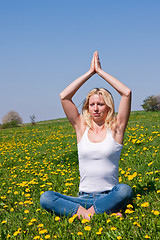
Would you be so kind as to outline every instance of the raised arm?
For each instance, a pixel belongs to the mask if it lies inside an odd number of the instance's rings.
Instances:
[[[125,129],[127,125],[130,114],[131,106],[131,90],[118,80],[114,77],[105,72],[101,69],[101,67],[99,59],[98,52],[96,52],[95,55],[95,69],[96,73],[109,83],[121,96],[121,100],[119,106],[117,118],[117,125],[122,134],[123,134]]]
[[[76,106],[75,105],[72,100],[72,98],[74,95],[83,84],[91,77],[95,74],[94,59],[94,55],[93,57],[89,71],[74,81],[66,88],[60,93],[61,102],[65,113],[68,119],[76,130],[79,128],[80,128],[81,122],[81,118]]]

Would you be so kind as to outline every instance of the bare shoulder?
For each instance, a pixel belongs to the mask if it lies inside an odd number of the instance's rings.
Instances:
[[[83,116],[81,115],[80,114],[78,123],[75,127],[75,128],[77,139],[77,143],[80,142],[81,139],[85,131],[86,127],[84,123]]]
[[[121,126],[116,123],[114,124],[113,125],[111,129],[112,131],[112,135],[115,141],[120,144],[123,144],[123,141],[125,129]]]

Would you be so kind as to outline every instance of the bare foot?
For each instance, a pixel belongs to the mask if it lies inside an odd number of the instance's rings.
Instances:
[[[80,219],[82,215],[83,220],[84,219],[90,220],[90,218],[88,214],[89,214],[88,210],[87,210],[81,206],[80,205],[77,211],[78,219]]]
[[[119,211],[117,214],[116,212],[116,216],[122,217],[122,215]]]
[[[90,217],[94,217],[93,216],[95,213],[94,207],[93,206],[88,209],[88,213]]]

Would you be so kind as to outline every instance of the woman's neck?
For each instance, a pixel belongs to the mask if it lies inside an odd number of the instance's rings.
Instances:
[[[92,124],[93,128],[92,126],[92,131],[96,133],[102,132],[105,128],[105,123],[104,122],[102,123],[103,122],[99,123],[101,122],[96,123],[98,122],[93,122]]]

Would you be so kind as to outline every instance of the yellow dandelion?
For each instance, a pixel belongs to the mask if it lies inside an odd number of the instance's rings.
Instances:
[[[43,224],[39,224],[38,227],[40,228],[44,226]]]
[[[96,232],[97,235],[103,234],[100,232]]]
[[[46,235],[45,238],[45,239],[49,239],[50,237],[50,235]]]
[[[123,238],[120,236],[118,236],[117,239],[120,240]]]
[[[127,209],[126,208],[125,213],[129,213],[130,214],[134,212],[134,211],[130,209]]]
[[[33,225],[33,222],[29,222],[28,225],[29,226]]]
[[[7,222],[8,221],[4,220],[0,223],[4,224],[7,223]]]
[[[80,236],[78,235],[83,235],[83,233],[82,232],[78,232],[77,235]]]
[[[154,213],[155,215],[159,215],[160,214],[159,211],[155,210]]]
[[[149,205],[149,203],[147,202],[143,203],[142,202],[141,207],[148,207]]]
[[[75,214],[71,217],[75,219],[75,218],[79,216],[76,214]]]
[[[148,162],[148,166],[152,165],[153,163],[153,161],[149,163]]]
[[[135,177],[137,176],[137,172],[134,172],[132,176]]]
[[[145,234],[145,238],[148,239],[151,237],[147,235],[146,236]]]
[[[32,218],[30,222],[37,222],[37,221],[34,217],[33,220]]]
[[[157,190],[157,193],[160,193],[160,190]]]
[[[24,213],[29,213],[29,210],[25,210]]]
[[[72,223],[74,220],[74,219],[72,216],[71,219],[70,217],[68,221],[70,222],[68,223]]]
[[[90,221],[86,219],[82,219],[81,223],[86,223]]]
[[[55,221],[59,221],[60,219],[61,218],[57,216],[56,218],[55,216]]]
[[[112,230],[116,230],[118,228],[114,227],[109,228]]]
[[[91,227],[90,226],[86,226],[85,228],[84,226],[84,230],[89,231],[91,230]]]
[[[19,233],[19,231],[15,231],[13,234],[13,236],[17,236]]]
[[[111,222],[111,220],[109,219],[107,219],[107,223]]]
[[[133,208],[133,207],[130,203],[129,205],[128,203],[127,208]]]
[[[42,209],[36,209],[36,212],[40,211]]]
[[[133,180],[134,177],[132,175],[128,175],[128,180]]]
[[[39,234],[43,234],[48,232],[48,230],[46,229],[42,229],[44,230],[40,230],[39,233]]]
[[[32,239],[40,239],[40,236],[36,236]]]

